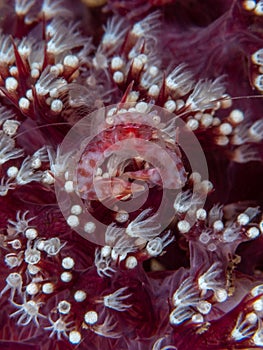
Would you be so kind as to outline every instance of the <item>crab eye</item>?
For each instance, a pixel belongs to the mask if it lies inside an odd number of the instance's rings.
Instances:
[[[127,234],[128,227],[136,227],[136,233],[143,229],[149,234],[143,234],[143,240],[153,239],[163,232],[169,224],[174,214],[173,204],[178,193],[185,185],[188,180],[186,170],[181,151],[177,142],[177,130],[186,130],[185,126],[182,121],[166,110],[143,102],[131,105],[130,104],[111,106],[95,111],[78,122],[69,132],[62,143],[54,166],[56,179],[55,184],[59,206],[68,223],[74,230],[87,239],[101,245],[105,245],[107,228],[111,225],[117,225],[123,237],[127,236],[127,240],[131,246],[136,245],[137,236],[131,236]],[[118,213],[126,212],[126,220],[122,222],[117,221]],[[148,217],[138,220],[139,216],[146,212]],[[155,218],[155,223],[151,218]],[[154,234],[150,234],[151,229]]]

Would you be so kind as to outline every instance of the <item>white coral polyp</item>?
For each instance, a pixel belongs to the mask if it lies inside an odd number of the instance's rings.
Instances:
[[[186,106],[190,107],[192,111],[204,111],[208,109],[214,109],[217,107],[217,103],[223,96],[225,92],[224,84],[223,86],[222,81],[222,76],[213,81],[207,80],[199,81],[196,85],[193,91],[186,101]]]
[[[176,307],[171,313],[169,317],[169,318],[171,325],[175,325],[176,326],[184,322],[192,317],[194,313],[193,309],[192,309],[188,307]]]
[[[27,326],[32,320],[36,326],[39,327],[39,323],[38,318],[45,318],[45,316],[40,313],[39,309],[42,303],[36,302],[33,300],[26,301],[26,299],[24,296],[24,300],[23,304],[18,304],[14,302],[12,302],[13,305],[19,309],[19,310],[11,314],[10,317],[14,317],[19,316],[17,323],[17,324],[23,326]]]
[[[157,218],[158,214],[154,214],[153,216],[146,218],[151,211],[150,207],[149,209],[146,209],[142,212],[132,221],[130,223],[126,229],[126,234],[131,237],[136,237],[141,238],[146,240],[154,238],[160,233],[161,225],[161,224],[157,222]]]

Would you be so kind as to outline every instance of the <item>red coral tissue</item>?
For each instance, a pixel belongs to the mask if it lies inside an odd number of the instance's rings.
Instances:
[[[187,349],[212,350],[263,348],[263,216],[262,211],[263,179],[263,0],[257,0],[183,0],[129,0],[87,1],[53,0],[2,0],[0,4],[0,311],[0,349],[5,350],[90,350],[101,349],[144,350]]]

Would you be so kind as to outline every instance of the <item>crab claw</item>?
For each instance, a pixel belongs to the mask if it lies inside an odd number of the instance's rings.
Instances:
[[[125,200],[136,194],[141,193],[145,191],[145,187],[142,185],[134,182],[130,182],[123,179],[119,177],[112,178],[105,178],[107,179],[102,178],[95,180],[94,185],[94,196],[101,201],[112,197],[118,200]]]

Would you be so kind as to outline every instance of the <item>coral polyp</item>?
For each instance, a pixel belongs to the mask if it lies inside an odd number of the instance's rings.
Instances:
[[[263,230],[262,197],[262,164],[263,124],[261,116],[263,70],[262,1],[215,0],[212,7],[209,1],[154,0],[144,1],[85,1],[16,0],[0,2],[0,212],[0,343],[1,349],[68,350],[117,349],[142,350],[189,349],[206,350],[262,348],[263,292],[262,234]]]

